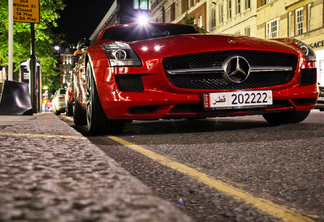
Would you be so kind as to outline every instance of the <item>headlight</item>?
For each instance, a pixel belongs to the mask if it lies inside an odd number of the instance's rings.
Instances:
[[[315,53],[308,45],[304,43],[299,40],[296,40],[295,42],[302,50],[305,56],[306,63],[307,62],[314,62],[316,61],[316,57]]]
[[[128,44],[120,42],[109,42],[111,43],[106,43],[102,45],[103,50],[105,51],[109,59],[110,65],[111,66],[115,67],[124,66],[141,66],[141,62],[138,56]]]

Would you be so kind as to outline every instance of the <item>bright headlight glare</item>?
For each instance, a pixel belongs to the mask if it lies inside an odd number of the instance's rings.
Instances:
[[[141,62],[139,58],[135,52],[134,51],[128,44],[120,42],[113,42],[109,43],[106,43],[102,45],[102,49],[105,51],[110,63],[110,66],[118,67],[123,66],[141,66]]]
[[[316,55],[314,51],[306,44],[299,40],[296,40],[295,43],[300,47],[303,52],[304,53],[306,62],[315,62],[316,60]]]

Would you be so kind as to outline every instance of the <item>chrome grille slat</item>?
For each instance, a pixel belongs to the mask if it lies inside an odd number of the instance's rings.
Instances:
[[[224,71],[222,67],[217,67],[215,68],[211,67],[209,68],[203,68],[185,69],[167,70],[166,71],[167,73],[171,75],[184,74],[198,74],[203,73],[201,74],[210,73],[224,73]],[[264,67],[260,66],[255,66],[257,67],[250,67],[251,70],[249,71],[254,72],[260,72],[279,71],[292,71],[293,68],[291,67],[272,67],[268,66]]]
[[[293,69],[293,67],[289,66],[291,67],[285,66],[287,67],[270,67],[272,66],[266,67],[261,66],[257,66],[255,67],[251,67],[251,72],[275,72],[288,71],[292,71]]]

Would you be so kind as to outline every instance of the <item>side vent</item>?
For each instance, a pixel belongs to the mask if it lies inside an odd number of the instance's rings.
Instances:
[[[140,75],[115,75],[115,79],[118,87],[121,91],[126,91],[130,92],[143,91],[144,89],[143,83]]]
[[[311,84],[315,84],[316,82],[316,68],[313,68],[309,69],[302,69],[301,76],[301,78],[300,83],[304,85]]]

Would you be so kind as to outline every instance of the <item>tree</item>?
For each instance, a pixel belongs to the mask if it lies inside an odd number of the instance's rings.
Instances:
[[[58,42],[62,42],[63,35],[54,35],[51,31],[53,27],[57,27],[56,21],[60,16],[58,11],[64,9],[65,5],[62,0],[39,0],[40,8],[40,23],[35,25],[36,37],[36,52],[37,60],[41,61],[42,71],[42,79],[43,83],[51,83],[51,79],[56,78],[59,82],[59,67],[57,67],[57,61],[54,55],[53,43]],[[20,62],[29,59],[30,55],[30,24],[28,23],[14,22],[13,33],[13,52],[14,74],[14,79],[17,80],[19,67]],[[8,0],[0,0],[1,9],[0,12],[0,66],[8,66]]]
[[[185,15],[182,21],[183,24],[185,24],[197,26],[195,23],[195,18],[194,16],[190,17],[189,16],[188,11],[186,11]]]

